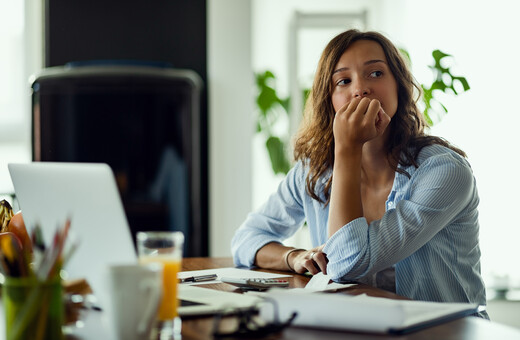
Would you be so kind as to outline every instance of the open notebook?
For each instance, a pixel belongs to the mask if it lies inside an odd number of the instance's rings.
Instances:
[[[444,303],[402,300],[394,300],[363,295],[357,296],[352,296],[344,294],[334,294],[310,292],[296,289],[290,290],[275,289],[268,292],[268,297],[277,303],[280,320],[287,320],[294,312],[298,312],[293,324],[297,326],[328,329],[346,330],[375,333],[392,333],[399,334],[406,333],[478,312],[478,305],[462,303]],[[260,315],[267,320],[272,320],[274,313],[273,304],[263,304]]]

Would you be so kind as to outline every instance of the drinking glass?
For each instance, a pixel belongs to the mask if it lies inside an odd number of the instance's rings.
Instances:
[[[57,278],[42,282],[33,277],[26,277],[20,278],[6,277],[4,282],[2,291],[5,317],[6,333],[6,338],[10,340],[39,339],[63,339],[62,327],[64,318],[64,312],[62,294],[63,294],[61,280]]]
[[[183,243],[184,243],[184,236],[182,232],[164,231],[158,231],[154,232],[137,232],[137,243],[139,262],[143,264],[154,262],[162,264],[163,268],[163,295],[159,309],[156,326],[154,330],[160,339],[176,339],[181,337],[181,321],[178,315],[178,304],[177,291],[178,279],[177,275],[181,268]]]

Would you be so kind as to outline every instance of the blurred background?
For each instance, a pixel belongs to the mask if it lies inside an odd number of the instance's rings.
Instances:
[[[200,198],[201,232],[193,237],[200,238],[201,250],[196,255],[230,256],[229,243],[234,232],[250,210],[257,208],[276,188],[283,176],[283,170],[275,175],[266,141],[266,127],[257,130],[261,109],[256,101],[259,94],[256,76],[270,70],[274,77],[267,80],[279,98],[292,100],[289,108],[278,107],[269,125],[270,133],[285,141],[285,156],[291,155],[290,138],[296,129],[301,115],[304,89],[309,88],[318,59],[326,43],[338,33],[350,28],[380,31],[409,54],[414,75],[420,84],[431,84],[434,79],[432,51],[438,49],[452,56],[442,59],[454,75],[465,77],[471,88],[467,91],[459,90],[458,95],[439,93],[437,97],[449,112],[436,105],[431,113],[434,123],[430,133],[444,137],[467,152],[477,180],[481,201],[480,207],[482,270],[491,300],[501,303],[505,323],[516,305],[508,302],[520,299],[520,271],[517,261],[520,256],[520,226],[516,215],[520,185],[517,179],[518,158],[517,121],[520,110],[516,101],[520,71],[516,60],[520,52],[516,37],[520,24],[516,17],[520,4],[512,0],[481,1],[371,0],[360,1],[348,0],[219,0],[165,1],[159,0],[144,4],[137,1],[98,1],[32,0],[18,1],[0,0],[0,194],[10,194],[13,190],[7,169],[8,162],[26,162],[33,159],[32,101],[31,77],[46,68],[60,66],[72,61],[102,59],[151,60],[171,63],[174,68],[188,69],[196,73],[202,81],[200,104]],[[287,242],[304,248],[308,241],[304,229]]]

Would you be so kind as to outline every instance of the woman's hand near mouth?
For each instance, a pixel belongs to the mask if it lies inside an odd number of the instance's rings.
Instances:
[[[378,137],[382,135],[389,124],[391,119],[382,108],[378,99],[362,98],[355,98],[336,112],[333,128],[335,143],[336,148],[361,146],[368,141]]]

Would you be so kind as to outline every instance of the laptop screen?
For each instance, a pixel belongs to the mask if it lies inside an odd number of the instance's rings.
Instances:
[[[121,264],[137,262],[137,257],[126,218],[112,170],[107,164],[35,162],[26,164],[8,164],[15,192],[29,233],[36,224],[40,225],[45,240],[48,245],[58,226],[62,227],[68,217],[71,221],[68,243],[75,239],[79,241],[78,247],[64,268],[68,279],[76,279],[85,278],[92,288],[95,296],[103,295],[105,269],[111,264]],[[101,306],[106,301],[99,301]]]

